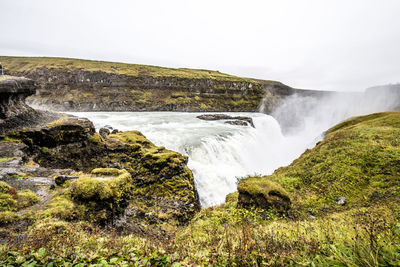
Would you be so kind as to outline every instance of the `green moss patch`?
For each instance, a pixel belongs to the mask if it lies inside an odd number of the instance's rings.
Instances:
[[[125,131],[127,132],[123,132],[109,135],[109,138],[113,138],[130,145],[139,145],[143,147],[143,148],[147,148],[154,147],[154,146],[143,134],[138,131]]]
[[[231,193],[226,196],[225,199],[225,203],[227,204],[231,204],[235,206],[237,205],[239,193],[237,191],[232,193]]]
[[[8,194],[0,193],[0,211],[16,211],[17,209],[17,202],[12,195]]]
[[[132,179],[129,173],[125,170],[121,170],[109,168],[99,168],[93,170],[93,174],[83,174],[76,180],[69,183],[63,188],[58,188],[58,191],[54,192],[55,195],[42,211],[37,214],[37,218],[54,218],[69,221],[86,221],[93,223],[104,225],[111,221],[125,209],[133,195],[132,186]]]
[[[47,217],[56,218],[68,221],[83,219],[85,218],[85,213],[87,210],[84,205],[80,205],[74,202],[71,198],[70,194],[66,193],[59,196],[54,197],[48,204],[45,209],[38,214],[38,218]]]
[[[11,188],[12,188],[11,186],[6,183],[2,181],[0,181],[0,193],[8,193],[10,189]]]
[[[129,173],[127,171],[113,168],[96,168],[91,171],[92,174],[96,176],[119,176],[124,175]]]
[[[16,158],[0,158],[0,162],[4,162],[13,160]]]
[[[31,190],[25,189],[26,190],[21,190],[17,192],[17,208],[18,210],[29,207],[39,202],[40,200],[38,196],[33,192]]]
[[[71,183],[70,187],[71,193],[72,198],[80,200],[107,201],[111,201],[117,203],[130,198],[132,187],[132,181],[131,177],[128,172],[124,170],[110,169],[95,169],[96,176],[102,173],[107,175],[112,174],[118,174],[118,176],[113,178],[105,179],[89,176],[85,176],[81,177],[77,180]]]
[[[0,225],[5,225],[10,224],[16,222],[20,219],[20,215],[12,211],[7,210],[5,211],[0,211]]]
[[[32,191],[27,189],[18,191],[6,183],[0,180],[0,211],[10,211],[14,212],[31,206],[39,202],[40,200],[38,196]]]

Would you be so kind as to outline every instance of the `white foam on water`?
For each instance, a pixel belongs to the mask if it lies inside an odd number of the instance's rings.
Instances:
[[[202,113],[158,112],[77,112],[72,114],[89,119],[94,122],[97,129],[106,125],[123,131],[132,130],[139,130],[150,140],[155,144],[181,153],[189,157],[188,165],[194,175],[196,185],[200,198],[201,206],[206,207],[223,203],[226,195],[236,190],[238,178],[258,174],[270,174],[277,168],[288,164],[300,154],[305,148],[303,144],[299,144],[295,139],[283,136],[279,125],[273,117],[260,113],[225,113],[233,116],[237,115],[252,117],[256,128],[226,124],[222,121],[204,121],[195,117]]]

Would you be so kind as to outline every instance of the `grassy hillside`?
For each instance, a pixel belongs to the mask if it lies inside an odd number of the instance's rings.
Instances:
[[[339,124],[329,130],[325,138],[314,148],[305,152],[301,157],[293,162],[290,166],[279,169],[272,176],[264,178],[278,182],[291,193],[295,202],[317,214],[325,214],[332,211],[380,204],[390,202],[399,197],[400,193],[400,112],[388,112],[368,115],[352,119]],[[339,197],[346,197],[346,206],[340,207],[335,203]]]
[[[26,261],[42,263],[54,262],[60,264],[66,261],[73,263],[127,265],[131,260],[139,265],[170,266],[184,266],[193,264],[203,266],[360,266],[400,266],[400,260],[400,148],[400,112],[388,112],[359,117],[344,122],[330,129],[324,139],[314,148],[307,151],[289,166],[281,168],[272,175],[245,179],[240,182],[240,189],[257,192],[263,188],[260,184],[265,180],[266,186],[272,182],[279,184],[287,191],[292,203],[291,213],[283,214],[279,211],[271,209],[266,210],[261,207],[250,209],[237,208],[238,192],[228,195],[225,204],[201,210],[187,227],[176,228],[174,236],[165,238],[128,236],[120,237],[103,230],[88,232],[82,224],[51,222],[46,221],[31,230],[27,238],[27,244],[17,253],[5,245],[0,251],[0,258],[14,264]],[[337,203],[338,196],[346,196],[346,203],[343,207]],[[260,180],[258,190],[250,190],[256,179]],[[67,240],[63,229],[68,230]]]
[[[172,77],[194,79],[208,79],[226,81],[243,81],[254,82],[254,80],[221,73],[218,71],[196,69],[178,68],[170,68],[147,65],[132,64],[112,62],[89,60],[66,58],[42,57],[16,57],[0,56],[0,63],[1,61],[6,72],[9,69],[18,70],[21,72],[28,71],[39,68],[64,69],[72,70],[75,69],[80,69],[91,72],[100,71],[108,73],[125,75],[137,77],[141,76],[160,77]]]

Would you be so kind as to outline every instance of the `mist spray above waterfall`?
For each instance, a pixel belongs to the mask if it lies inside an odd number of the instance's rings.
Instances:
[[[321,133],[338,123],[351,117],[373,113],[393,110],[398,109],[400,97],[397,91],[383,90],[369,90],[365,92],[349,93],[331,92],[321,93],[311,96],[306,94],[296,93],[285,98],[280,106],[274,110],[271,114],[279,123],[285,135],[296,135],[300,132]]]

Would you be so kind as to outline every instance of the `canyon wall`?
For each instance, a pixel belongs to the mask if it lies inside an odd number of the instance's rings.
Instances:
[[[213,71],[184,69],[172,69],[141,65],[81,60],[74,59],[44,58],[1,57],[6,73],[18,76],[23,76],[35,80],[38,86],[37,93],[27,99],[27,103],[35,107],[43,107],[58,111],[182,111],[203,112],[207,111],[220,112],[226,111],[247,112],[259,111],[261,101],[263,105],[263,111],[269,113],[279,104],[281,99],[296,92],[309,94],[310,91],[294,89],[279,82],[242,78]]]

